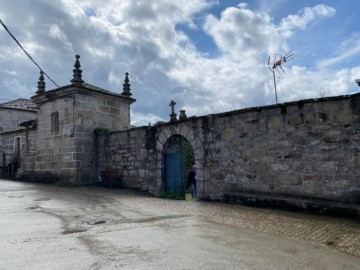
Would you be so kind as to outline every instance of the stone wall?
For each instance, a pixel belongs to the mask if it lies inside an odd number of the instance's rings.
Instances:
[[[355,95],[309,100],[241,110],[189,119],[151,127],[144,127],[121,132],[99,135],[97,139],[99,172],[104,169],[115,168],[122,172],[124,185],[157,194],[162,190],[162,151],[167,139],[176,134],[181,135],[189,141],[193,147],[196,159],[199,196],[206,199],[219,200],[224,192],[234,191],[291,195],[304,197],[328,199],[340,201],[352,201],[360,199],[360,94]]]
[[[17,175],[22,175],[24,171],[30,175],[34,172],[36,157],[35,158],[36,151],[35,147],[36,143],[36,129],[32,128],[27,130],[24,128],[19,130],[6,132],[2,134],[3,138],[3,152],[5,155],[6,163],[7,170],[13,169],[8,166],[17,161],[20,167],[18,171],[17,170]],[[16,149],[15,151],[16,140],[19,140],[20,143],[19,146],[20,147],[19,160],[16,156]],[[9,170],[6,174],[10,176]]]
[[[161,177],[157,171],[157,164],[161,157],[155,147],[155,138],[151,137],[151,131],[154,129],[146,128],[135,129],[121,132],[116,132],[97,135],[98,157],[99,157],[97,166],[99,167],[98,172],[113,169],[117,170],[122,176],[122,184],[128,187],[143,190],[155,194],[157,191],[159,185],[158,181]]]
[[[19,169],[17,173],[17,176],[21,176],[25,175],[33,179],[37,159],[36,156],[36,145],[37,135],[36,128],[33,128],[28,131],[27,136],[25,131],[25,137],[24,139],[28,141],[24,143],[28,145],[25,148],[25,150],[22,156],[21,155],[20,165]]]
[[[36,118],[36,112],[16,109],[7,108],[1,107],[0,110],[0,133],[18,128],[20,123]],[[2,137],[0,134],[0,167],[3,163],[2,156],[3,148],[3,144]]]

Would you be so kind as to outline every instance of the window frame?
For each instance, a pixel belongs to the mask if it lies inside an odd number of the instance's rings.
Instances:
[[[51,114],[51,129],[50,127],[51,132],[58,132],[59,130],[59,112],[57,111],[52,113]]]

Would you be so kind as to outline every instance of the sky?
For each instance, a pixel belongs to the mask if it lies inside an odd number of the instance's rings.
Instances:
[[[293,59],[281,64],[283,70],[275,71],[278,103],[314,98],[351,94],[360,91],[354,79],[360,79],[360,34],[358,14],[360,1],[346,0],[301,0],[258,0],[244,1],[222,0],[82,0],[0,0],[0,18],[25,49],[46,73],[60,86],[69,85],[72,78],[75,55],[79,53],[83,79],[88,83],[118,93],[122,92],[125,72],[129,72],[132,96],[137,100],[131,107],[131,123],[136,126],[154,124],[159,121],[169,121],[171,110],[169,104],[172,99],[176,102],[175,111],[179,116],[179,110],[185,110],[188,117],[205,115],[276,103],[273,75],[268,66],[272,67],[274,60],[289,53],[293,54]],[[20,98],[29,98],[36,93],[39,70],[0,25],[0,103]],[[46,78],[46,91],[58,88]]]

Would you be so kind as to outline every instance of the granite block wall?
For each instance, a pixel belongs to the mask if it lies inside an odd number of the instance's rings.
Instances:
[[[6,108],[2,107],[1,109],[0,107],[0,133],[18,128],[20,123],[36,118],[36,112],[32,111],[21,110],[15,109]],[[0,136],[0,153],[4,152],[3,144],[3,140],[1,134]],[[3,160],[2,154],[0,154],[0,164],[3,164]]]
[[[199,196],[214,200],[220,199],[223,193],[236,191],[290,195],[294,196],[327,199],[338,201],[354,201],[360,199],[360,94],[346,96],[307,100],[270,106],[253,108],[193,118],[176,122],[99,135],[97,141],[99,152],[97,164],[99,172],[108,168],[117,168],[123,175],[123,185],[141,189],[153,194],[159,193],[162,188],[162,151],[167,139],[176,134],[181,135],[189,141],[193,147],[198,170]]]
[[[38,133],[36,145],[36,165],[35,170],[37,175],[52,175],[53,178],[76,184],[92,183],[98,181],[97,170],[95,164],[94,134],[93,133],[94,129],[100,127],[115,130],[121,130],[130,127],[129,103],[122,101],[120,98],[88,92],[84,93],[79,92],[66,96],[52,97],[52,99],[41,105],[38,115]],[[53,130],[51,126],[51,115],[58,112],[58,118],[59,122],[57,130]],[[122,115],[123,111],[128,111]]]

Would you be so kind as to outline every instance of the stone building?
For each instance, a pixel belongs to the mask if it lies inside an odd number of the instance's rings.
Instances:
[[[25,99],[18,99],[16,100],[0,104],[0,133],[5,132],[11,132],[19,130],[23,128],[19,125],[23,122],[35,119],[37,115],[35,105],[31,100]],[[3,143],[1,133],[0,135],[0,176],[5,176],[13,170],[8,171],[5,170],[5,165],[6,161],[5,156],[5,150],[9,150],[3,148]],[[16,150],[15,152],[19,154],[21,149],[20,146],[20,137],[14,137],[13,145]]]
[[[16,100],[0,104],[0,132],[1,132],[18,128],[20,123],[32,119],[36,119],[36,106],[31,100],[27,99],[18,99]]]
[[[82,72],[79,59],[77,55],[71,84],[46,92],[43,73],[40,74],[36,95],[31,98],[37,109],[36,121],[28,121],[21,124],[23,128],[19,130],[2,133],[5,154],[9,165],[15,162],[20,166],[15,177],[35,178],[44,181],[55,181],[60,180],[72,183],[81,184],[94,182],[97,178],[94,153],[94,137],[93,133],[95,129],[110,130],[124,130],[130,128],[130,106],[135,100],[131,96],[128,73],[125,74],[125,80],[122,93],[115,93],[86,83],[82,78]],[[18,152],[14,143],[14,138],[19,138],[15,140],[23,151]]]

